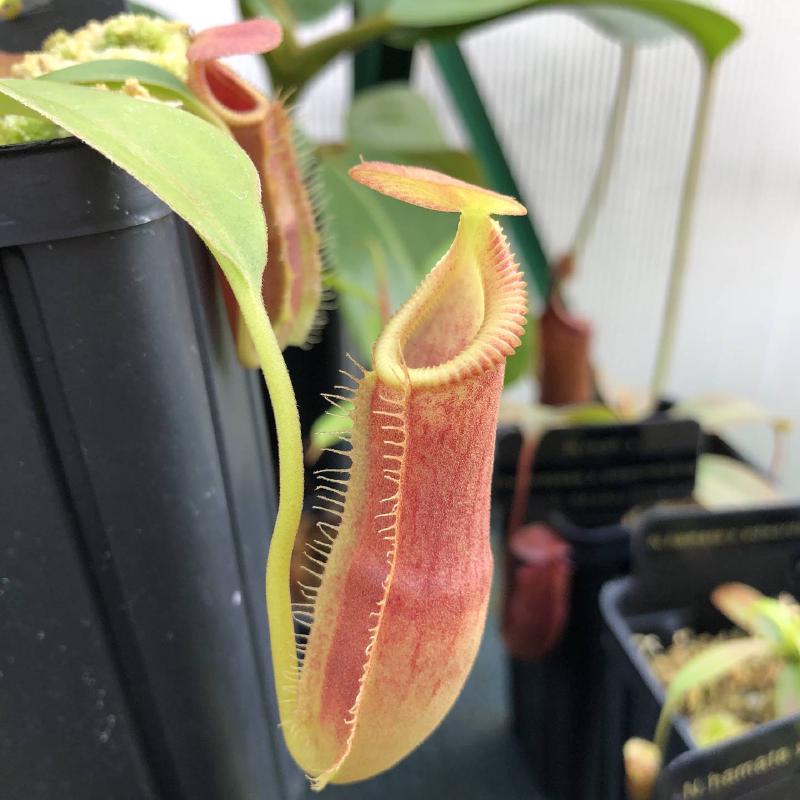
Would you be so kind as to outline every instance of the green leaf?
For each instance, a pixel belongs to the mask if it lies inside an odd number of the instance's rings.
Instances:
[[[347,136],[350,146],[357,150],[364,148],[378,148],[403,153],[407,151],[434,151],[447,149],[447,143],[441,131],[435,113],[424,97],[404,83],[387,83],[359,93],[353,102],[347,118]]]
[[[406,244],[390,215],[386,214],[376,195],[352,181],[346,171],[358,160],[348,156],[322,158],[320,173],[323,189],[331,216],[330,228],[337,233],[327,247],[331,274],[330,283],[337,292],[339,307],[360,359],[369,359],[372,346],[383,326],[380,307],[381,271],[386,275],[387,289],[392,308],[396,307],[412,293],[417,282],[415,264]],[[351,287],[360,287],[355,293]]]
[[[796,607],[770,597],[762,597],[754,605],[754,613],[762,636],[777,644],[780,653],[786,658],[794,660],[800,660],[800,618]]]
[[[761,423],[771,426],[779,425],[784,421],[775,417],[759,406],[747,400],[721,395],[706,395],[681,401],[672,406],[667,413],[670,417],[678,419],[688,418],[696,420],[705,431],[722,432],[734,425],[750,423]]]
[[[0,116],[11,115],[25,116],[37,118],[43,118],[36,111],[8,96],[0,94]]]
[[[710,598],[713,605],[738,627],[742,630],[752,635],[768,639],[779,644],[781,637],[780,628],[768,619],[768,615],[757,613],[761,602],[776,603],[773,599],[765,597],[761,592],[750,586],[742,583],[733,582],[724,584],[715,588]]]
[[[511,356],[507,357],[504,378],[504,386],[508,386],[525,376],[533,374],[532,365],[532,348],[536,347],[535,337],[532,333],[536,327],[535,322],[529,317],[526,321],[525,328],[520,345]]]
[[[756,657],[769,655],[772,651],[772,644],[760,638],[748,638],[732,640],[708,647],[684,665],[674,676],[667,689],[666,696],[657,727],[655,741],[663,753],[665,751],[672,717],[680,708],[689,692],[712,683],[723,677],[742,663]]]
[[[745,463],[729,457],[712,454],[702,454],[698,459],[694,498],[700,505],[710,510],[722,508],[767,504],[777,502],[780,498],[774,487],[754,469]]]
[[[563,408],[531,403],[510,402],[503,400],[500,405],[498,419],[498,425],[503,426],[518,427],[525,437],[537,438],[549,429],[561,426],[564,420]]]
[[[766,596],[749,585],[738,583],[728,583],[718,587],[712,592],[711,601],[718,609],[741,629],[770,642],[776,647],[776,652],[784,658],[795,661],[800,661],[800,613],[794,601],[787,602]]]
[[[343,435],[349,432],[352,428],[352,419],[349,415],[352,409],[352,403],[346,400],[343,404],[343,413],[334,415],[325,412],[317,418],[311,427],[309,441],[305,455],[305,463],[310,466],[317,462],[325,449],[335,446],[342,439]]]
[[[311,22],[329,13],[344,1],[342,0],[285,0],[285,5],[291,16],[291,20],[283,20],[284,24],[291,22]],[[281,20],[282,14],[282,8],[275,9],[270,0],[240,0],[240,7],[245,18],[260,17],[272,18]]]
[[[519,427],[527,437],[539,437],[546,431],[553,428],[577,425],[594,425],[613,424],[619,421],[615,415],[604,405],[597,403],[575,406],[551,406],[534,403],[525,403],[503,402],[500,407],[499,424]]]
[[[259,292],[266,251],[266,233],[257,174],[250,160],[233,139],[202,120],[163,104],[134,99],[126,95],[53,81],[0,79],[0,93],[26,105],[87,143],[149,188],[195,229],[226,271]]]
[[[356,6],[360,16],[364,17],[369,16],[376,15],[386,10],[392,0],[356,0]]]
[[[342,0],[288,0],[288,4],[298,22],[306,22],[315,20],[329,13],[336,7],[341,4]]]
[[[676,34],[676,28],[663,22],[657,17],[631,10],[620,8],[606,7],[608,8],[583,8],[579,13],[586,21],[609,37],[623,42],[643,44],[651,43]]]
[[[734,21],[706,6],[685,0],[480,0],[435,0],[389,0],[388,11],[396,25],[436,35],[437,28],[446,33],[455,33],[461,29],[525,9],[559,8],[580,10],[586,8],[613,8],[655,16],[659,21],[677,29],[695,41],[709,63],[713,63],[740,35],[741,29]]]
[[[225,130],[225,126],[188,88],[181,80],[168,71],[144,61],[120,59],[110,59],[82,63],[46,74],[36,79],[76,84],[94,85],[100,83],[106,84],[111,88],[117,88],[133,77],[148,89],[153,96],[160,100],[179,102],[184,109],[212,123]]]
[[[569,425],[602,425],[617,424],[619,421],[618,417],[605,405],[598,403],[584,405],[575,407],[567,407],[565,417],[565,423]]]
[[[157,19],[169,19],[164,14],[145,4],[134,2],[128,2],[128,6],[130,13],[151,17]]]
[[[732,713],[725,711],[718,711],[701,715],[692,721],[691,730],[693,738],[700,748],[706,748],[740,735],[749,729],[749,725]]]
[[[122,84],[127,78],[135,78],[144,84],[160,87],[177,95],[190,94],[186,85],[169,71],[145,61],[130,59],[107,59],[81,63],[45,74],[38,79],[80,84],[111,83]]]
[[[794,662],[785,665],[778,678],[775,691],[775,704],[777,713],[780,717],[800,714],[800,663]]]

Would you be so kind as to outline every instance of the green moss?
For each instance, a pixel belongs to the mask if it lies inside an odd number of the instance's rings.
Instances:
[[[751,727],[732,713],[722,711],[704,714],[693,719],[691,726],[692,734],[699,747],[706,748],[735,737],[747,731]]]
[[[187,64],[186,53],[189,43],[188,26],[182,23],[172,22],[141,15],[124,14],[109,18],[105,22],[92,21],[71,33],[59,29],[46,39],[40,51],[26,54],[25,58],[13,68],[15,76],[25,78],[35,78],[52,71],[87,61],[107,59],[130,59],[146,61],[168,70],[182,79],[186,78]]]
[[[177,43],[179,48],[182,40],[183,27],[157,19],[133,15],[124,15],[109,19],[106,24],[103,39],[105,47],[137,47],[154,52],[170,52],[174,50]],[[176,43],[176,31],[179,35]]]
[[[0,146],[25,143],[35,141],[45,141],[67,135],[58,127],[47,120],[31,117],[16,115],[8,115],[0,117]]]
[[[165,69],[185,81],[188,64],[186,54],[190,39],[187,25],[141,15],[121,14],[103,22],[93,21],[71,33],[58,29],[46,39],[40,51],[26,53],[23,59],[12,68],[13,77],[32,79],[56,70],[91,61],[110,59],[129,59],[145,61]],[[45,119],[10,115],[0,118],[0,146],[57,138],[68,134]],[[128,94],[152,99],[144,88],[134,82],[122,88]]]

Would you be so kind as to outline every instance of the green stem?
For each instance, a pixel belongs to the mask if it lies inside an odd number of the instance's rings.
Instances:
[[[599,214],[608,192],[612,170],[625,122],[629,100],[635,56],[635,46],[627,44],[622,47],[620,66],[613,106],[609,118],[601,156],[587,200],[577,226],[570,252],[577,258],[581,255],[595,228]]]
[[[669,279],[667,299],[665,305],[655,365],[650,390],[652,398],[660,398],[664,390],[670,367],[687,268],[688,252],[691,237],[701,165],[704,153],[711,108],[715,74],[712,66],[704,66],[702,76],[689,159],[683,185],[681,202]]]
[[[280,89],[298,92],[332,60],[343,52],[356,50],[388,33],[394,26],[387,13],[379,13],[356,20],[349,28],[304,46],[297,41],[294,31],[294,18],[288,5],[282,0],[272,0],[275,12],[284,26],[284,38],[280,47],[265,56],[274,85]],[[240,9],[244,19],[253,16],[252,11],[244,0],[240,0]]]
[[[659,716],[653,741],[665,760],[673,722],[673,710],[665,705],[662,708]]]
[[[267,605],[274,673],[282,722],[287,719],[292,707],[293,697],[287,690],[292,675],[296,675],[298,667],[291,605],[290,582],[291,557],[300,521],[304,488],[303,457],[299,416],[292,384],[281,351],[264,307],[260,290],[234,278],[231,285],[260,360],[274,416],[278,443],[279,506],[270,546],[266,573]],[[230,281],[233,273],[227,273]]]
[[[768,470],[768,474],[772,480],[779,481],[781,476],[782,471],[788,446],[788,435],[791,430],[791,425],[782,419],[773,423],[773,450]]]

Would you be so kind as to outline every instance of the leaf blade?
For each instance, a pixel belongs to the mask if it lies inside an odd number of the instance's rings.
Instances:
[[[747,464],[727,456],[705,453],[698,457],[694,498],[703,508],[714,509],[773,503],[780,501],[780,495],[767,480]]]
[[[719,433],[733,426],[751,423],[758,423],[773,427],[785,422],[749,400],[723,395],[702,395],[702,396],[687,398],[676,403],[667,412],[670,417],[678,419],[695,419],[703,429]]]
[[[231,139],[211,125],[179,110],[161,104],[134,99],[123,95],[59,82],[4,79],[0,81],[0,93],[27,106],[84,141],[144,184],[192,226],[213,252],[235,267],[250,286],[259,286],[266,254],[266,228],[260,204],[260,188],[256,172],[246,155]]]
[[[398,83],[388,83],[360,92],[353,101],[347,117],[347,134],[350,145],[356,149],[375,148],[394,150],[402,154],[408,151],[438,151],[447,149],[447,143],[441,131],[433,109],[423,96],[406,85]]]
[[[772,644],[761,638],[735,639],[709,647],[685,664],[675,675],[669,685],[656,732],[655,741],[661,751],[665,752],[672,717],[678,710],[689,692],[696,688],[710,684],[727,674],[738,664],[756,657],[768,655],[772,650]]]
[[[224,129],[224,125],[188,88],[184,83],[169,71],[144,61],[129,59],[109,59],[86,62],[48,73],[38,78],[39,81],[52,81],[83,85],[106,84],[114,88],[121,86],[129,79],[137,80],[159,99],[180,102],[185,110]]]
[[[776,710],[780,716],[787,716],[800,713],[800,663],[787,663],[779,675],[776,687],[775,698]]]
[[[611,38],[625,42],[643,44],[655,42],[675,34],[676,30],[673,26],[667,25],[656,17],[627,9],[609,8],[586,8],[579,11],[580,15],[592,25]]]
[[[591,7],[612,7],[646,13],[678,29],[695,41],[709,63],[713,63],[740,35],[741,29],[734,21],[706,6],[684,0],[568,0],[482,0],[481,4],[470,0],[438,0],[434,3],[429,0],[393,0],[387,5],[390,16],[398,25],[413,29],[429,29],[468,26],[494,19],[520,10],[558,7],[566,9],[577,9]]]

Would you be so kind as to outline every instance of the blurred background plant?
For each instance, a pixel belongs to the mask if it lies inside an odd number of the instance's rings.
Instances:
[[[734,65],[722,72],[704,167],[684,172],[696,111],[701,84],[736,29],[701,4],[631,1],[614,4],[503,1],[477,4],[455,1],[427,5],[411,0],[349,4],[324,0],[245,0],[202,7],[177,0],[153,0],[153,8],[174,19],[188,18],[196,29],[244,15],[266,14],[287,22],[291,35],[267,61],[272,81],[288,93],[299,123],[317,145],[334,228],[343,232],[331,242],[328,279],[349,332],[349,348],[364,360],[382,317],[405,298],[424,261],[441,250],[447,232],[439,221],[428,227],[411,213],[394,222],[366,195],[348,196],[340,177],[357,156],[414,159],[521,194],[533,210],[534,229],[526,219],[511,232],[534,287],[534,311],[542,311],[555,274],[568,321],[595,319],[588,356],[592,389],[618,417],[633,418],[654,393],[620,389],[650,383],[670,396],[740,396],[770,409],[782,432],[795,391],[776,392],[786,384],[780,359],[792,342],[777,287],[787,283],[796,237],[779,205],[783,182],[773,180],[774,164],[789,164],[783,144],[791,139],[790,130],[769,125],[769,100],[757,86],[784,85],[788,55],[765,58],[765,37],[790,36],[800,23],[790,12],[768,17],[749,0],[725,0],[716,7],[747,24],[748,37],[735,48]],[[544,369],[531,325],[526,344],[508,368],[508,382],[519,384],[512,396],[529,404],[530,382],[518,380]],[[745,271],[778,230],[782,245],[769,251],[777,279],[766,283],[746,278]],[[732,435],[767,463],[770,438],[752,424]],[[702,178],[697,206],[703,236],[689,236],[686,190]],[[257,85],[269,80],[253,58],[236,61]],[[757,172],[772,188],[752,204],[747,190]],[[669,260],[689,266],[671,281],[677,291],[665,292]],[[671,237],[677,209],[682,209],[683,244],[673,248]],[[716,355],[728,345],[740,351],[735,364]],[[796,463],[784,458],[788,483],[796,483]],[[680,298],[679,284],[687,282],[682,311],[665,297]],[[351,236],[354,218],[366,224],[368,235]],[[709,298],[724,285],[728,300],[711,305]],[[755,321],[774,308],[769,328]]]
[[[583,200],[577,205],[569,245],[556,257],[548,257],[534,218],[514,220],[509,228],[534,291],[532,311],[540,323],[528,325],[524,345],[508,363],[506,385],[520,382],[524,406],[530,406],[532,396],[549,405],[590,406],[568,415],[573,424],[605,424],[648,416],[666,391],[683,299],[698,189],[719,59],[739,36],[737,24],[704,5],[692,3],[667,4],[645,0],[607,4],[565,2],[425,3],[414,0],[356,3],[350,25],[300,43],[302,26],[329,17],[341,3],[276,0],[240,0],[242,16],[272,16],[288,31],[281,46],[263,57],[273,84],[300,100],[313,78],[343,52],[354,49],[354,102],[346,109],[341,141],[320,144],[322,195],[327,199],[329,240],[327,284],[336,294],[351,348],[367,364],[371,345],[386,318],[407,297],[429,262],[443,252],[450,233],[448,220],[434,219],[368,194],[345,179],[346,171],[361,157],[427,166],[516,195],[523,195],[489,112],[493,91],[482,95],[455,37],[487,21],[526,9],[542,10],[562,7],[612,44],[617,64],[610,103],[598,132],[601,144]],[[618,152],[629,115],[637,54],[681,37],[696,53],[699,84],[672,242],[668,245],[669,276],[648,390],[634,395],[616,385],[616,364],[610,371],[613,381],[595,369],[592,325],[571,311],[570,286],[580,271],[591,271],[596,257],[589,245],[603,233],[604,211],[613,178],[627,156]],[[788,425],[755,404],[717,393],[680,405],[674,416],[695,416],[708,432],[765,425],[774,431],[776,444],[769,462],[772,476],[782,464]],[[766,492],[756,472],[719,454],[702,459],[700,500],[709,503],[758,501]],[[412,50],[428,49],[466,133],[465,147],[453,148],[435,107],[411,84]],[[519,413],[507,405],[500,421],[517,426]],[[537,423],[526,435],[536,438],[548,427],[536,413]],[[660,298],[650,297],[652,317],[656,317]],[[605,314],[597,322],[605,327]]]
[[[548,258],[534,220],[514,220],[510,229],[535,293],[533,312],[541,308],[539,325],[528,325],[524,344],[508,364],[506,384],[538,382],[539,401],[551,405],[601,404],[609,414],[575,413],[571,418],[594,424],[636,419],[650,412],[665,390],[681,307],[694,214],[717,61],[740,34],[737,24],[703,5],[690,3],[667,4],[645,0],[598,5],[592,2],[517,2],[428,4],[412,0],[355,3],[351,24],[301,42],[303,27],[330,17],[342,4],[328,1],[240,0],[239,11],[244,17],[265,16],[279,20],[287,33],[281,46],[264,57],[273,86],[300,99],[312,80],[343,52],[355,51],[352,104],[346,110],[341,141],[320,144],[322,195],[327,198],[329,241],[327,285],[335,292],[352,350],[367,364],[370,347],[386,318],[407,297],[427,264],[442,252],[449,235],[449,222],[394,208],[397,204],[374,198],[345,180],[346,171],[361,157],[434,167],[472,182],[486,182],[503,192],[522,194],[487,109],[491,96],[482,96],[455,37],[484,22],[525,9],[564,8],[613,44],[618,64],[612,100],[601,128],[601,148],[568,245],[560,257]],[[671,253],[670,277],[649,389],[635,402],[594,371],[591,325],[570,311],[566,291],[577,270],[592,262],[586,251],[597,232],[612,181],[628,113],[637,53],[650,45],[662,44],[680,35],[694,47],[700,71],[700,86]],[[453,148],[435,110],[422,93],[410,86],[412,47],[428,46],[467,134],[467,147]],[[704,465],[703,473],[729,498],[735,478],[733,466],[717,456]],[[517,412],[507,409],[501,420],[512,423]],[[718,395],[710,403],[715,408],[722,404]],[[748,470],[738,464],[736,476]]]

